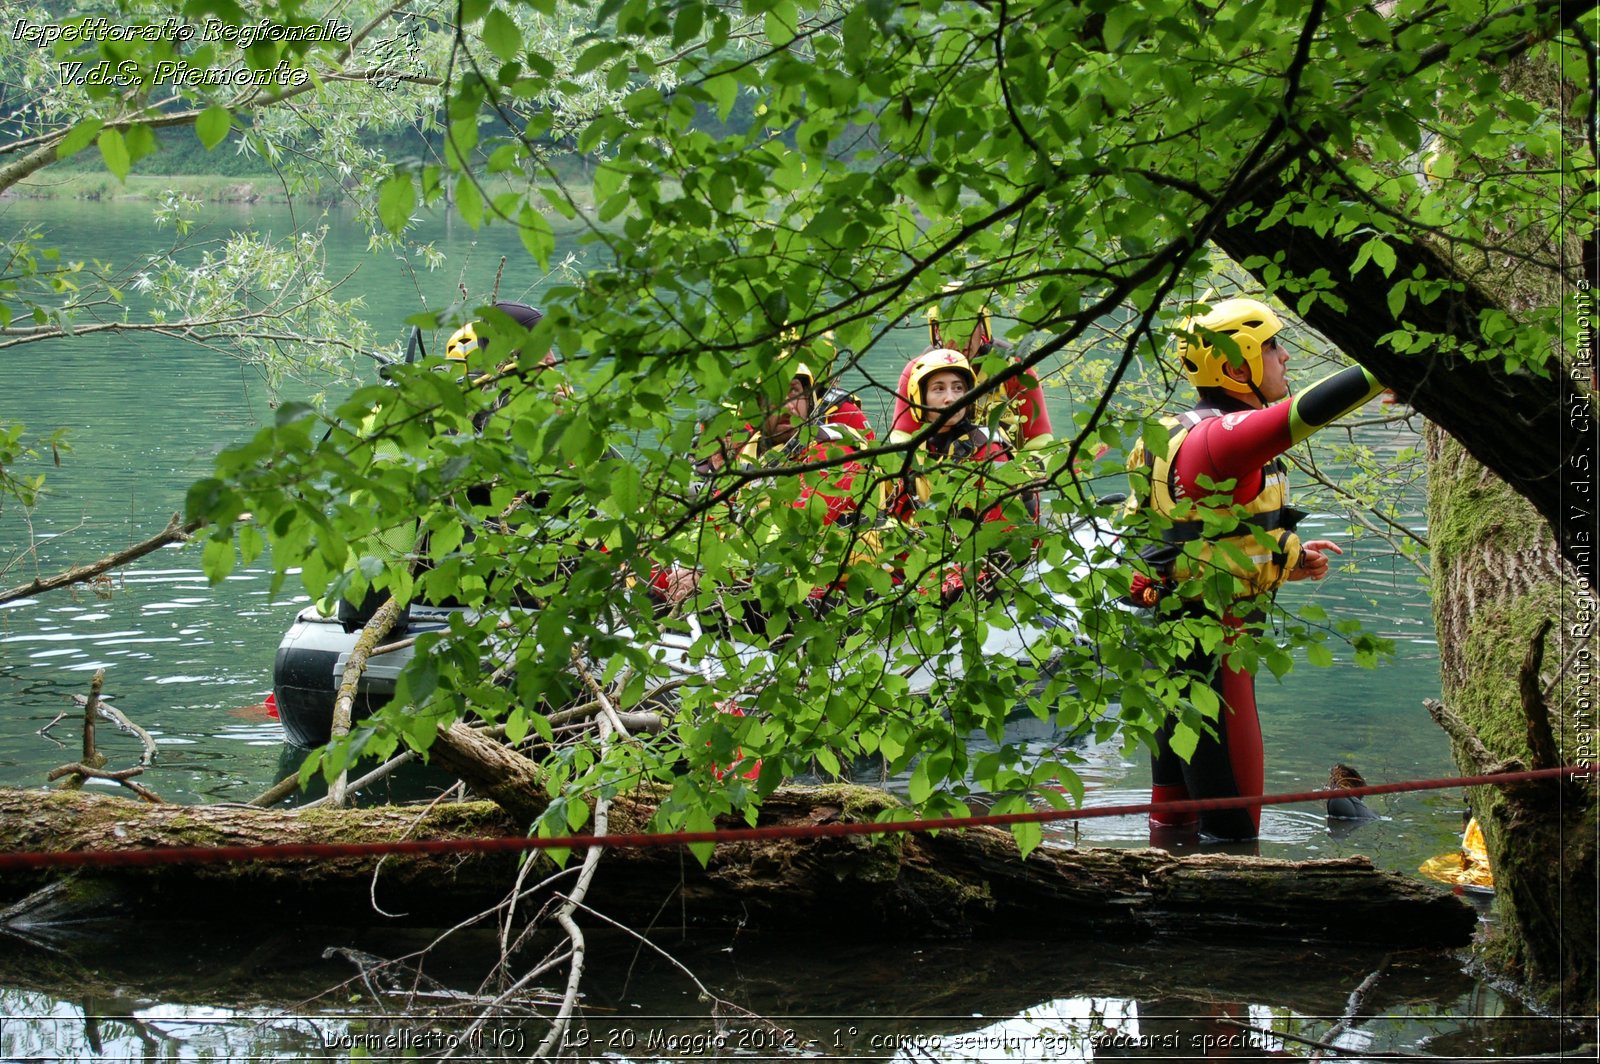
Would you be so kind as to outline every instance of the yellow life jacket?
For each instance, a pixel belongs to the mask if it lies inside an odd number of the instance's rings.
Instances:
[[[900,520],[911,520],[911,511],[927,507],[932,497],[932,485],[927,474],[928,459],[958,463],[1011,454],[1010,441],[1002,432],[991,430],[981,425],[969,422],[957,433],[952,433],[940,441],[942,449],[936,452],[930,448],[931,440],[918,449],[915,463],[909,466],[896,487],[894,496],[884,501]],[[911,439],[914,433],[894,429],[888,439],[890,445],[902,444]],[[970,510],[980,503],[975,498],[965,500]]]
[[[1148,498],[1141,498],[1138,474],[1126,507],[1128,517],[1147,507],[1172,523],[1162,531],[1164,547],[1145,554],[1166,581],[1175,584],[1225,571],[1236,579],[1236,598],[1245,599],[1280,589],[1300,561],[1303,548],[1293,529],[1305,513],[1291,507],[1286,464],[1277,457],[1262,468],[1263,486],[1257,497],[1243,504],[1206,505],[1198,499],[1181,514],[1172,462],[1190,431],[1207,418],[1221,416],[1222,410],[1205,406],[1176,417],[1161,419],[1170,432],[1166,458],[1149,454],[1140,440],[1133,449],[1127,462],[1130,472],[1143,469],[1148,477]],[[1234,532],[1211,538],[1203,537],[1204,518],[1231,515],[1243,511]],[[1205,540],[1195,553],[1182,549],[1187,542]],[[1269,545],[1261,543],[1262,533],[1271,541]]]

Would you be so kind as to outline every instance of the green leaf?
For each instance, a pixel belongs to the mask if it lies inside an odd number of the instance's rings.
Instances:
[[[611,463],[613,475],[610,481],[610,496],[615,502],[620,515],[626,519],[636,514],[639,508],[641,491],[641,484],[639,472],[634,463],[629,461]]]
[[[128,128],[124,136],[124,140],[130,162],[130,164],[157,151],[158,145],[154,131],[146,124],[137,124]]]
[[[1030,853],[1042,843],[1042,825],[1035,822],[1023,822],[1011,824],[1011,831],[1017,843],[1021,857],[1026,860]]]
[[[125,180],[131,167],[131,159],[123,135],[115,129],[103,129],[96,140],[102,157],[107,167],[120,181]]]
[[[733,75],[725,75],[709,77],[702,85],[706,92],[710,94],[717,107],[719,120],[726,121],[736,103],[739,85]]]
[[[482,199],[476,182],[471,175],[463,173],[454,184],[456,210],[462,219],[473,229],[477,229],[481,226],[483,219]]]
[[[678,48],[697,37],[703,28],[704,8],[700,3],[691,2],[679,9],[674,20],[672,42],[674,48]]]
[[[202,552],[202,568],[208,579],[213,583],[220,582],[232,572],[236,561],[236,552],[232,538],[213,536],[206,538]]]
[[[485,44],[497,57],[508,62],[517,58],[522,53],[522,39],[520,30],[514,21],[499,6],[491,9],[485,18],[482,29],[482,37]]]
[[[1386,304],[1392,317],[1398,320],[1403,312],[1410,282],[1403,280],[1390,287],[1386,297]]]
[[[64,160],[77,153],[94,141],[104,124],[99,118],[86,118],[73,125],[70,130],[57,147],[57,158]]]
[[[530,206],[525,206],[518,216],[518,232],[524,246],[543,270],[549,270],[551,257],[555,249],[555,235],[547,218],[539,211]]]
[[[715,824],[709,812],[701,805],[689,810],[682,829],[688,833],[699,833],[710,832],[715,829]],[[715,850],[715,844],[711,842],[696,842],[688,845],[690,852],[703,867],[707,866]]]
[[[380,188],[378,200],[378,212],[380,220],[391,233],[399,234],[407,225],[416,204],[416,191],[414,183],[408,174],[396,173],[386,178]]]
[[[409,662],[396,683],[396,700],[408,704],[420,704],[425,702],[438,687],[439,675],[439,659],[432,654],[417,654]]]
[[[923,760],[918,762],[908,783],[908,796],[914,804],[920,804],[926,801],[934,789],[933,782],[930,778],[927,760]]]
[[[1200,733],[1185,722],[1181,722],[1174,728],[1169,744],[1174,753],[1186,762],[1190,760],[1198,746]]]
[[[766,14],[764,22],[765,34],[774,47],[785,47],[795,38],[798,24],[798,15],[794,4],[788,0],[783,0]]]
[[[1127,37],[1130,29],[1145,17],[1142,10],[1138,4],[1114,4],[1106,14],[1103,22],[1102,37],[1107,50],[1115,52]]]
[[[1351,270],[1352,275],[1357,274],[1369,259],[1378,265],[1386,276],[1392,276],[1397,260],[1395,250],[1381,237],[1375,236],[1364,243],[1360,249]]]
[[[840,762],[833,750],[824,747],[818,749],[815,756],[817,763],[829,776],[836,777],[840,776],[841,766]]]
[[[208,151],[214,148],[226,138],[232,127],[232,114],[228,109],[217,105],[209,106],[195,121],[195,133],[202,144]]]
[[[573,65],[572,72],[575,78],[598,68],[601,64],[625,51],[625,47],[615,42],[605,41],[591,46],[582,53]]]

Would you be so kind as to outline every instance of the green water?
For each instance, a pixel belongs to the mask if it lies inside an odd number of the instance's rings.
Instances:
[[[93,672],[106,669],[106,696],[157,739],[159,764],[142,781],[170,801],[248,800],[274,781],[280,759],[278,726],[256,707],[270,689],[275,644],[301,602],[295,587],[274,599],[263,569],[244,569],[217,586],[207,585],[193,552],[171,547],[124,569],[106,587],[81,587],[11,604],[0,612],[0,786],[39,787],[51,768],[77,759],[78,736],[71,696],[86,693]],[[13,506],[0,516],[0,563],[5,587],[86,562],[157,532],[181,506],[186,485],[206,473],[216,453],[252,432],[268,411],[269,393],[256,375],[225,355],[157,337],[85,338],[11,349],[0,362],[0,414],[36,433],[71,428],[73,448],[59,468],[48,467],[50,494],[30,516]],[[1447,743],[1421,708],[1438,691],[1427,594],[1412,568],[1384,557],[1375,543],[1356,542],[1349,556],[1362,565],[1319,586],[1290,585],[1281,601],[1290,607],[1313,598],[1335,616],[1356,616],[1397,642],[1398,655],[1377,670],[1299,668],[1281,684],[1266,678],[1259,684],[1270,793],[1316,789],[1334,761],[1357,766],[1371,783],[1446,776],[1454,772]],[[368,254],[364,236],[348,220],[333,218],[329,274],[359,269],[345,290],[362,292],[372,320],[398,336],[402,319],[422,305],[444,306],[463,280],[476,293],[486,292],[504,254],[510,261],[500,296],[539,302],[539,284],[524,280],[515,233],[441,226],[424,233],[446,252],[448,267],[429,275],[390,256]],[[1461,795],[1454,791],[1401,795],[1371,802],[1384,819],[1348,832],[1329,827],[1318,808],[1286,807],[1265,812],[1260,851],[1270,856],[1311,857],[1364,852],[1381,866],[1409,873],[1426,856],[1451,848],[1461,828]],[[151,226],[147,208],[122,204],[0,202],[0,230],[26,221],[43,224],[68,254],[136,262],[147,249],[165,241]],[[1086,749],[1083,773],[1091,805],[1140,801],[1148,780],[1142,756],[1125,758],[1114,745]],[[82,1016],[77,1007],[54,998],[48,980],[13,982],[5,1012],[68,1018],[0,1027],[9,1046],[47,1042],[49,1032]],[[1055,832],[1059,842],[1144,845],[1142,817],[1087,821]],[[1430,1015],[1500,1011],[1487,989],[1466,980],[1425,1006]],[[907,323],[866,367],[878,380],[895,379],[901,359],[921,346],[923,330]],[[217,230],[255,226],[285,233],[294,222],[284,210],[244,209],[215,214]],[[995,1007],[1022,1020],[1058,999],[1079,1001],[1068,982]],[[131,764],[139,755],[133,738],[100,728],[101,746],[114,767]],[[1411,426],[1372,429],[1366,442],[1378,448],[1396,448],[1415,442]],[[1342,519],[1318,514],[1301,531],[1349,543]],[[1248,1007],[1274,1007],[1285,1000],[1229,985]],[[801,1007],[825,1013],[857,1000],[845,985],[836,1001],[807,1001]],[[1000,963],[975,944],[965,960],[948,961],[977,969]],[[1336,1004],[1351,982],[1333,982],[1322,996]],[[885,397],[866,395],[868,411],[882,419]],[[1415,1045],[1421,1036],[1390,1032],[1388,1044]],[[1449,959],[1435,961],[1438,972],[1456,977]],[[281,1048],[278,1059],[294,1059],[303,1050]],[[39,734],[59,713],[68,715],[46,734]],[[722,971],[715,949],[705,963]],[[237,998],[210,1003],[232,1009]]]

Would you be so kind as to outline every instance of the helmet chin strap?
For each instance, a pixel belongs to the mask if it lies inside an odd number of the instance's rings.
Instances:
[[[1252,376],[1248,376],[1244,381],[1238,382],[1237,378],[1232,378],[1237,383],[1242,383],[1246,385],[1250,393],[1265,407],[1271,405]],[[1219,389],[1226,394],[1239,397],[1242,403],[1242,393],[1238,389],[1228,388]]]

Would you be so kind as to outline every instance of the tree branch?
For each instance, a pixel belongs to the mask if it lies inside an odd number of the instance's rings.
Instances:
[[[201,525],[200,521],[180,522],[181,515],[174,514],[166,528],[160,533],[144,541],[92,563],[67,570],[53,577],[35,579],[29,583],[0,592],[0,605],[47,591],[54,590],[82,582],[144,556],[172,543],[186,541]]]

